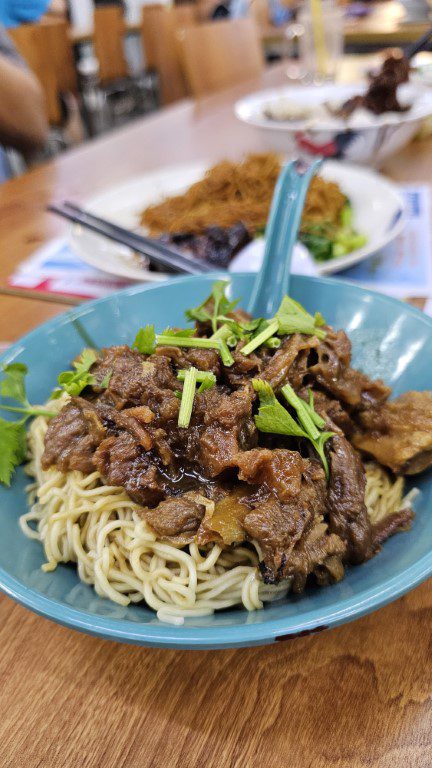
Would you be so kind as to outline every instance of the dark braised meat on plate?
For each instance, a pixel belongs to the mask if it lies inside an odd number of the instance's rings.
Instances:
[[[240,222],[225,228],[218,226],[206,227],[201,234],[185,233],[163,234],[160,239],[165,244],[174,246],[177,250],[184,251],[200,261],[205,261],[219,268],[227,268],[234,256],[241,250],[253,239],[244,224]]]
[[[345,102],[336,110],[331,110],[333,115],[345,119],[349,118],[358,108],[363,107],[377,116],[387,112],[405,112],[410,108],[400,104],[397,94],[397,89],[400,84],[408,81],[410,67],[409,62],[403,55],[396,52],[386,58],[378,72],[370,74],[370,80],[368,88],[365,94],[352,97]]]
[[[391,533],[410,524],[412,510],[399,510],[378,525],[372,525],[365,504],[365,472],[362,455],[371,456],[395,473],[415,473],[432,465],[432,393],[409,392],[389,402],[390,389],[381,381],[374,381],[351,366],[351,344],[344,331],[335,331],[287,297],[273,321],[253,320],[215,289],[212,298],[187,314],[196,321],[195,331],[170,330],[157,337],[149,325],[138,334],[134,348],[122,345],[101,350],[88,368],[90,379],[79,394],[71,398],[48,426],[42,463],[45,470],[53,466],[63,471],[78,470],[87,474],[97,469],[106,483],[122,487],[139,506],[139,512],[159,537],[181,546],[196,541],[203,549],[214,542],[224,547],[257,545],[262,576],[268,584],[290,578],[293,591],[302,592],[310,576],[321,585],[341,580],[346,565],[360,563],[371,557]]]

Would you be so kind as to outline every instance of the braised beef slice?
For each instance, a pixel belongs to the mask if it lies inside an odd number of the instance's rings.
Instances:
[[[330,531],[337,534],[346,543],[347,549],[346,555],[348,562],[357,563],[364,561],[367,556],[371,538],[371,528],[364,499],[365,495],[366,480],[363,466],[359,456],[355,450],[345,438],[337,433],[331,440],[329,453],[330,475],[328,490],[327,506]]]
[[[178,497],[165,500],[161,502],[153,509],[148,509],[142,510],[142,515],[158,535],[165,537],[171,537],[186,533],[195,533],[204,517],[205,509],[203,505],[185,497]]]
[[[240,342],[232,353],[234,364],[229,367],[224,367],[224,380],[234,389],[244,388],[250,381],[254,377],[258,375],[262,369],[263,363],[261,358],[257,355],[253,353],[246,355],[242,354],[241,349],[246,343]]]
[[[196,430],[195,460],[198,461],[207,476],[215,477],[225,470],[236,466],[236,457],[239,452],[249,448],[256,444],[257,434],[256,429],[252,416],[252,406],[254,398],[253,390],[249,387],[227,394],[217,387],[196,395],[192,422]]]
[[[164,496],[164,490],[157,467],[151,463],[150,457],[130,434],[124,432],[116,436],[108,437],[100,444],[94,455],[94,464],[108,484],[123,487],[131,498],[136,502],[145,506],[152,506],[158,503]]]
[[[264,486],[277,497],[280,501],[284,502],[300,493],[302,482],[302,474],[306,469],[308,462],[302,458],[298,452],[282,449],[269,450],[257,448],[252,450],[243,452],[238,455],[236,461],[239,468],[238,479],[254,485]]]
[[[330,430],[340,430],[347,438],[351,435],[355,428],[355,424],[350,414],[343,406],[340,401],[330,397],[323,392],[314,390],[313,394],[314,400],[314,407],[316,411],[329,425]],[[309,396],[309,391],[306,387],[298,391],[299,396],[308,402]]]
[[[177,370],[190,368],[192,365],[201,371],[209,371],[214,373],[218,377],[220,376],[222,367],[219,352],[214,349],[197,349],[199,348],[184,349],[177,347],[161,347],[156,350],[155,356],[168,358],[175,366]]]
[[[352,441],[355,446],[397,474],[407,475],[416,474],[424,470],[432,464],[432,392],[408,392],[376,409],[363,412],[359,417],[359,428],[353,436]]]
[[[278,389],[288,382],[295,386],[297,382],[292,381],[292,374],[298,373],[299,358],[306,367],[307,358],[310,350],[316,348],[319,344],[319,340],[315,337],[307,336],[299,334],[294,334],[284,339],[281,346],[271,358],[260,374],[260,378],[264,379],[271,385],[273,389]],[[294,362],[297,364],[293,371]]]
[[[414,513],[412,509],[408,507],[397,511],[392,514],[388,515],[375,525],[372,530],[372,538],[370,552],[370,556],[373,556],[380,548],[383,543],[396,532],[404,530],[408,530],[414,518]]]
[[[147,451],[151,449],[153,443],[148,426],[154,420],[154,413],[146,406],[137,406],[120,411],[112,407],[102,399],[94,403],[94,407],[99,417],[107,429],[108,435],[117,434],[123,430],[131,434],[140,445]]]
[[[57,416],[50,421],[45,438],[45,448],[42,458],[42,466],[44,470],[54,465],[60,470],[64,472],[75,470],[88,474],[94,471],[93,458],[94,451],[106,434],[105,429],[93,405],[82,398],[73,398],[61,411]]]
[[[350,367],[351,359],[351,342],[343,331],[336,332],[328,327],[326,337],[316,349],[317,361],[309,365],[308,369],[307,384],[317,384],[327,393],[338,400],[351,410],[361,410],[372,407],[385,401],[388,397],[391,391],[381,380],[371,380],[365,374]]]
[[[260,567],[263,578],[267,583],[276,583],[284,578],[293,578],[296,590],[303,589],[308,575],[319,565],[323,566],[328,558],[344,555],[345,545],[337,535],[328,535],[326,524],[322,524],[322,528],[316,529],[317,522],[322,523],[322,516],[325,510],[326,490],[325,476],[320,465],[314,461],[310,462],[300,458],[303,465],[300,489],[283,503],[272,494],[262,500],[251,498],[249,502],[252,508],[241,523],[248,536],[257,542],[262,552]]]
[[[106,393],[113,403],[123,406],[128,404],[133,405],[140,404],[143,385],[143,365],[144,359],[142,355],[126,346],[115,346],[102,350],[101,357],[92,367],[91,372],[96,378],[99,385],[107,375],[111,374],[108,387]]]
[[[319,518],[315,518],[313,523],[296,545],[289,558],[289,565],[286,571],[286,576],[292,576],[291,592],[300,593],[304,591],[308,577],[313,574],[321,585],[338,582],[344,576],[343,560],[346,548],[341,538],[336,533],[329,533],[327,524]]]

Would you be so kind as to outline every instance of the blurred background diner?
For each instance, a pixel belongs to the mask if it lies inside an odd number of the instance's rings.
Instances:
[[[170,3],[88,0],[0,0],[0,201],[11,196],[21,207],[25,229],[24,196],[6,180],[33,184],[45,225],[4,258],[4,290],[72,303],[102,295],[132,282],[160,281],[167,275],[146,247],[129,240],[139,234],[230,271],[257,269],[262,257],[266,219],[280,164],[285,158],[322,156],[327,162],[308,202],[295,258],[295,270],[315,274],[336,274],[396,295],[427,296],[431,294],[428,165],[432,120],[432,22],[427,0],[200,0]],[[119,239],[94,233],[103,225],[85,220],[86,212],[64,208],[56,214],[72,221],[71,225],[54,217],[52,208],[67,200],[128,229]],[[38,179],[43,179],[43,195],[38,196]]]
[[[367,0],[348,3],[322,0],[322,44],[314,24],[314,3],[295,0],[208,0],[173,3],[152,3],[135,0],[108,2],[86,0],[0,0],[1,48],[2,86],[0,138],[8,159],[8,174],[17,174],[30,165],[187,97],[200,97],[257,75],[267,66],[286,59],[286,80],[311,83],[342,77],[344,54],[374,53],[388,46],[405,46],[429,29],[429,6],[426,0]],[[427,69],[427,58],[420,58],[423,69]],[[3,161],[3,179],[7,175]]]

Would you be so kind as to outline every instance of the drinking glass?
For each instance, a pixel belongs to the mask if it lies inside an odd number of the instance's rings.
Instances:
[[[287,31],[288,38],[297,38],[299,59],[297,68],[299,77],[313,82],[334,81],[336,74],[338,62],[343,52],[343,10],[330,0],[321,0],[322,13],[320,15],[322,26],[321,30],[318,29],[309,3],[300,10],[297,20]]]

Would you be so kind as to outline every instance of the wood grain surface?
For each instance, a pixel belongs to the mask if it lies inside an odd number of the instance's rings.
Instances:
[[[426,585],[374,615],[323,634],[284,642],[262,648],[208,652],[162,651],[115,644],[75,633],[35,617],[9,600],[1,604],[0,665],[2,719],[0,723],[1,765],[34,768],[239,768],[430,768],[432,752],[432,669],[431,654],[432,590]]]
[[[428,582],[397,602],[352,624],[314,636],[281,642],[262,648],[207,652],[179,652],[123,646],[72,632],[28,612],[4,596],[0,597],[0,768],[432,768],[432,582]],[[184,102],[156,116],[89,145],[0,188],[0,292],[14,266],[47,239],[64,231],[64,225],[44,212],[47,201],[71,196],[79,200],[105,187],[159,165],[225,156],[262,148],[258,134],[236,122],[231,112],[234,99],[255,84],[198,103]],[[64,309],[60,304],[2,295],[0,299],[0,341],[12,341],[38,323]],[[432,140],[415,143],[388,164],[387,171],[397,179],[430,181],[432,177]],[[280,67],[266,74],[259,84],[283,83],[284,69]]]

